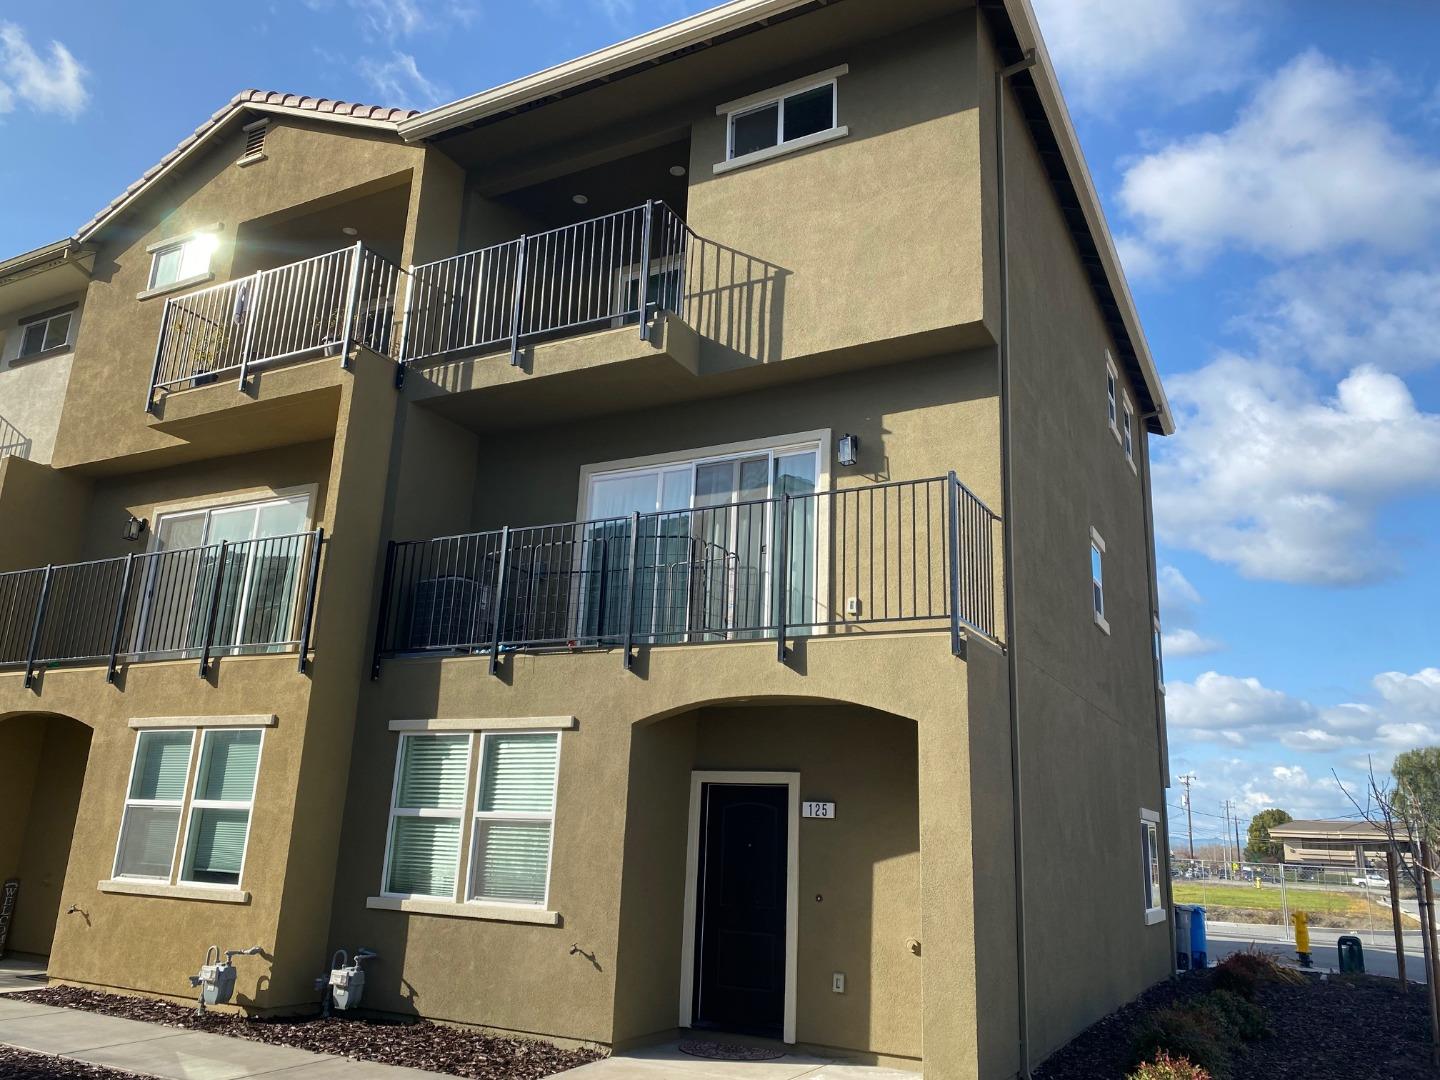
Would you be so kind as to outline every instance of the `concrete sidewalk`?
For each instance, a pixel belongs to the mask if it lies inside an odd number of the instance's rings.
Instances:
[[[232,1037],[196,1032],[71,1009],[39,1005],[0,995],[0,1044],[16,1047],[167,1080],[237,1080],[264,1075],[279,1080],[433,1080],[442,1074],[348,1059]]]

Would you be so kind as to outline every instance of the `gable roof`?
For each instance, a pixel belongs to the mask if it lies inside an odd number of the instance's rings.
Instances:
[[[191,134],[77,230],[73,239],[78,242],[90,240],[105,226],[131,205],[153,185],[227,128],[232,120],[246,114],[306,115],[329,122],[347,124],[399,134],[399,123],[420,114],[415,110],[364,104],[258,89],[246,89],[238,93]]]

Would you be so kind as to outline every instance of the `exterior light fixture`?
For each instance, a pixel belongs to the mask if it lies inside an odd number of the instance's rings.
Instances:
[[[574,194],[572,197],[572,201],[577,205],[586,205],[589,201],[588,195],[580,194]]]
[[[857,465],[860,441],[859,437],[853,434],[843,434],[839,440],[838,445],[838,461],[841,466],[852,467]]]
[[[122,536],[126,542],[137,542],[147,529],[147,520],[130,515],[125,523]]]
[[[358,228],[351,226],[344,226],[341,230],[343,234],[352,237],[358,235]]]
[[[687,170],[685,166],[681,165],[674,165],[669,168],[670,175],[677,177],[682,177],[686,175]]]

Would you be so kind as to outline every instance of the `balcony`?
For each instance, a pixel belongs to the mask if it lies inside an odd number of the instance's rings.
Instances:
[[[297,652],[300,671],[306,669],[324,536],[318,531],[156,552],[0,574],[0,668],[23,669],[26,687],[32,686],[38,669],[62,665],[106,665],[108,680],[113,682],[121,662],[198,659],[198,673],[204,678],[216,656]]]
[[[966,632],[997,640],[995,556],[1000,519],[951,473],[947,476],[678,510],[391,543],[387,552],[374,673],[378,677],[383,659],[441,654],[487,654],[494,674],[504,653],[520,650],[620,649],[627,669],[638,646],[774,639],[782,663],[792,636],[916,629],[949,630],[953,652],[962,656]]]
[[[359,243],[344,249],[270,269],[166,300],[146,406],[147,412],[155,412],[161,396],[233,378],[245,390],[253,373],[276,364],[332,354],[348,367],[351,347],[358,344],[382,355],[392,355],[397,289],[403,270]]]

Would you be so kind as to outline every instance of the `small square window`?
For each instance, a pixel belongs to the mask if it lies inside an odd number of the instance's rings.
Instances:
[[[152,250],[152,265],[149,280],[149,289],[161,288],[206,274],[210,268],[211,257],[218,244],[218,237],[212,232],[204,232]]]
[[[835,78],[830,78],[820,83],[787,93],[777,89],[775,98],[750,105],[729,114],[727,159],[736,159],[829,131],[837,127],[837,95]]]
[[[1134,456],[1134,446],[1133,423],[1134,411],[1127,392],[1124,396],[1123,407],[1122,426],[1121,430],[1123,450],[1126,458],[1133,468],[1135,463]]]
[[[36,317],[32,320],[22,323],[23,333],[20,350],[18,356],[24,358],[62,347],[68,343],[73,315],[73,311],[65,311],[60,313]]]
[[[779,103],[771,103],[734,116],[731,125],[731,157],[738,157],[777,145],[778,140]]]
[[[1092,527],[1090,552],[1092,577],[1092,603],[1094,622],[1108,634],[1110,629],[1106,617],[1104,586],[1104,557],[1106,548],[1103,539]]]
[[[784,98],[783,136],[782,141],[786,142],[832,128],[835,124],[835,85],[831,83]]]

